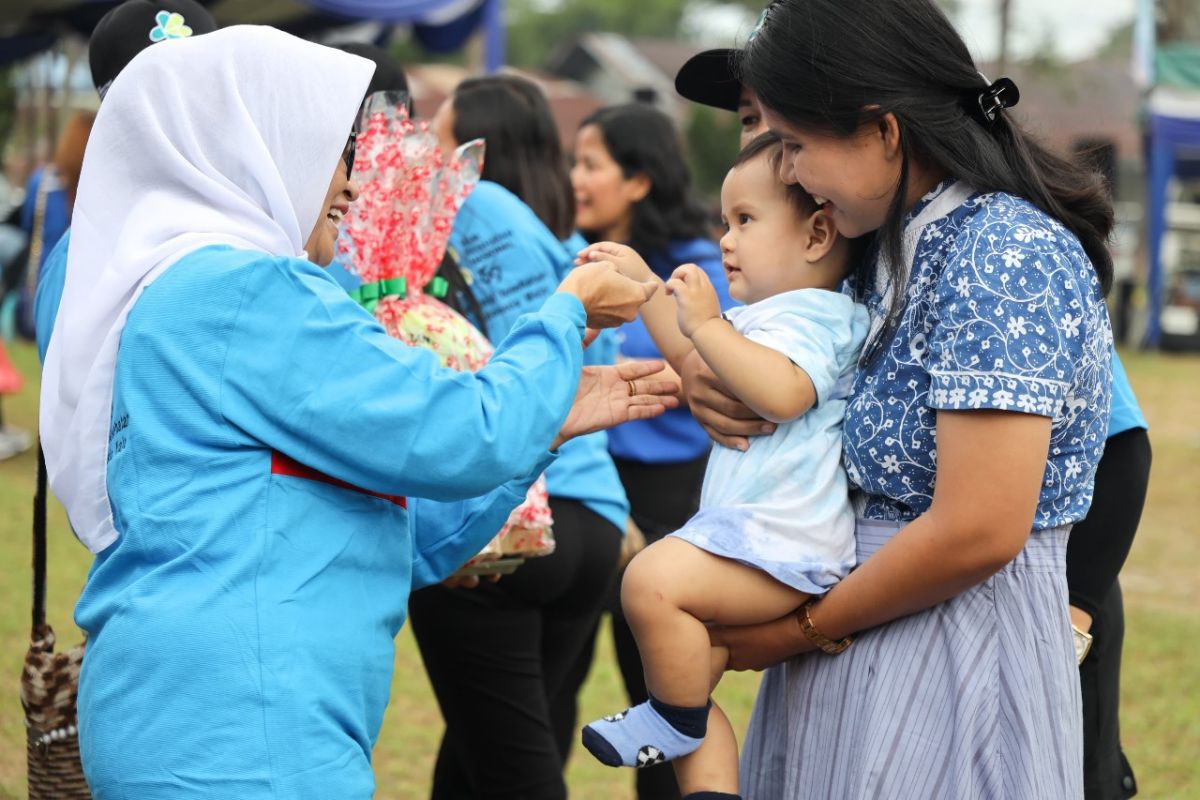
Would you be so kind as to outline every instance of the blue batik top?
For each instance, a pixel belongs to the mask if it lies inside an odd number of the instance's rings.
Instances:
[[[1025,200],[1003,193],[975,194],[921,230],[903,297],[904,306],[894,336],[856,377],[844,429],[845,461],[851,484],[865,492],[865,517],[886,520],[912,520],[927,510],[932,500],[936,470],[936,419],[938,410],[996,409],[1047,416],[1053,420],[1049,454],[1033,526],[1039,530],[1082,520],[1090,506],[1094,474],[1107,434],[1110,400],[1112,335],[1098,277],[1077,238],[1055,220]],[[873,317],[887,314],[887,296],[873,287],[863,291],[863,299]],[[954,184],[948,181],[935,188],[910,214],[910,220]]]

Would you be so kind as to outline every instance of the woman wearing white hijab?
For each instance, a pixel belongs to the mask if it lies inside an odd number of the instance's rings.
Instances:
[[[484,370],[470,375],[441,370],[432,355],[394,341],[316,265],[330,261],[338,221],[358,191],[347,175],[348,134],[373,68],[368,61],[266,28],[240,27],[148,48],[113,83],[96,121],[81,177],[64,295],[47,358],[40,413],[50,481],[80,539],[97,555],[75,615],[90,637],[79,694],[80,738],[86,773],[96,798],[367,798],[374,789],[369,757],[387,701],[393,662],[392,639],[402,625],[409,588],[440,580],[487,541],[565,437],[661,411],[674,387],[644,379],[649,369],[580,373],[583,326],[632,319],[649,289],[603,269],[574,272],[538,312],[520,321]],[[485,493],[450,523],[423,524],[419,497],[455,501]]]

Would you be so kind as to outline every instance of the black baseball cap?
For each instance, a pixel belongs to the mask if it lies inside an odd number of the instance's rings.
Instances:
[[[741,81],[737,74],[738,63],[742,53],[741,49],[723,48],[704,51],[690,58],[679,70],[675,78],[675,90],[684,98],[704,105],[737,112],[741,89]]]
[[[183,38],[212,32],[218,28],[211,14],[194,0],[127,0],[103,15],[94,29],[89,44],[89,61],[94,85],[102,97],[108,86],[135,56],[150,45],[173,38]]]

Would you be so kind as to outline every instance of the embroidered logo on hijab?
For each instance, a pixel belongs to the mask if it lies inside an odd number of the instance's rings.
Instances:
[[[158,42],[168,39],[186,38],[192,35],[192,28],[186,25],[184,17],[180,14],[162,10],[155,15],[156,26],[149,32],[149,37],[152,42]]]

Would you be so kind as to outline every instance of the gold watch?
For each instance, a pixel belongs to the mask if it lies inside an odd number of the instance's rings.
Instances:
[[[1072,624],[1073,637],[1075,653],[1077,660],[1077,664],[1082,664],[1090,651],[1093,641],[1093,636]]]
[[[836,642],[823,635],[814,625],[811,619],[809,611],[815,600],[811,598],[796,611],[796,617],[803,634],[811,643],[824,652],[831,655],[839,654],[848,648],[853,642],[853,637],[849,636]]]

